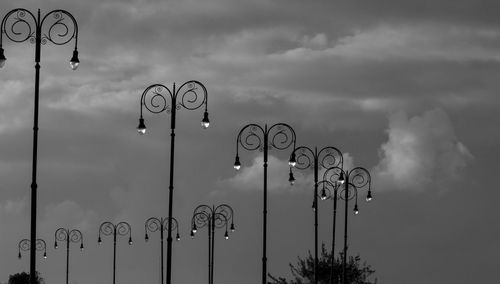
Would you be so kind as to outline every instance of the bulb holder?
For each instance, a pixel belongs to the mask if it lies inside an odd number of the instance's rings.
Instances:
[[[139,120],[139,124],[137,128],[137,131],[142,135],[146,133],[146,129],[145,122],[142,116],[141,117]]]
[[[73,51],[73,55],[70,61],[70,65],[72,70],[76,70],[78,67],[80,63],[78,56],[78,52],[76,49]]]
[[[6,60],[7,60],[4,54],[4,50],[1,46],[0,49],[0,68],[2,68],[5,64]]]
[[[291,156],[289,160],[289,166],[294,167],[295,167],[296,163],[296,156],[294,151],[291,155]]]
[[[209,127],[210,123],[208,116],[208,112],[206,111],[205,110],[203,118],[201,122],[201,125],[203,129],[207,129]]]
[[[235,161],[234,166],[233,166],[236,171],[237,169],[237,171],[241,169],[241,165],[240,160],[238,154],[235,159]]]

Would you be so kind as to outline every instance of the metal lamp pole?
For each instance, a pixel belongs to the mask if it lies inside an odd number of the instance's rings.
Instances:
[[[128,240],[129,245],[132,245],[131,230],[131,226],[126,222],[120,222],[116,224],[116,225],[110,222],[103,222],[100,226],[99,231],[98,242],[99,246],[102,242],[101,237],[101,233],[105,236],[113,235],[113,284],[115,284],[116,264],[116,246],[117,236],[122,236],[129,235],[129,242]]]
[[[321,192],[319,196],[321,200],[333,199],[333,206],[332,239],[331,254],[330,273],[330,284],[334,284],[336,279],[334,272],[335,257],[335,241],[336,219],[337,203],[338,197],[337,195],[338,183],[332,183],[326,180],[321,180],[323,181],[318,182],[318,187],[322,186]]]
[[[371,176],[368,170],[362,167],[356,167],[350,170],[344,170],[339,167],[330,167],[324,174],[324,180],[340,183],[340,188],[344,185],[340,196],[345,202],[344,245],[343,254],[343,266],[342,283],[347,284],[347,244],[348,222],[348,200],[355,199],[354,211],[355,215],[359,213],[357,200],[358,194],[358,189],[364,188],[366,185],[368,188],[368,192],[366,198],[366,202],[371,201],[372,197],[371,188]]]
[[[40,74],[41,46],[49,42],[58,45],[63,45],[75,38],[75,46],[72,57],[70,60],[70,66],[74,70],[78,67],[79,63],[77,47],[78,33],[78,26],[74,17],[68,12],[60,9],[51,11],[45,14],[42,19],[39,8],[37,15],[25,9],[18,8],[10,11],[3,18],[0,27],[0,68],[5,65],[6,59],[2,45],[3,41],[3,34],[12,41],[18,43],[28,41],[35,44],[35,83],[34,106],[33,144],[32,165],[31,204],[31,217],[30,240],[33,244],[36,240],[37,198],[37,154],[38,132],[39,96]],[[35,264],[36,251],[33,246],[30,251],[30,283],[35,284],[36,262]]]
[[[293,166],[301,171],[312,167],[314,171],[314,195],[313,199],[314,219],[314,262],[314,284],[318,284],[318,268],[319,264],[318,257],[318,183],[318,176],[319,168],[328,168],[336,166],[342,167],[343,163],[343,157],[341,152],[337,148],[330,146],[322,148],[318,151],[318,147],[314,147],[314,150],[305,146],[300,146],[293,151],[289,160],[295,159],[297,163]],[[291,173],[291,174],[293,178],[293,173]]]
[[[229,239],[228,228],[230,222],[229,230],[233,232],[235,231],[234,220],[234,211],[228,204],[222,204],[216,207],[214,206],[211,207],[207,205],[200,205],[195,208],[191,221],[191,237],[193,238],[198,229],[206,226],[208,229],[208,246],[209,254],[208,258],[209,276],[208,284],[214,284],[214,245],[215,241],[214,236],[216,228],[225,228],[225,232],[224,236],[226,240]]]
[[[57,241],[67,242],[66,243],[66,284],[68,284],[69,268],[69,250],[70,244],[71,242],[76,243],[80,242],[80,249],[82,252],[84,247],[83,244],[83,237],[82,232],[76,229],[71,230],[64,228],[60,228],[55,231],[55,239],[54,248],[57,249],[58,245]]]
[[[176,112],[181,109],[194,110],[204,106],[204,115],[201,124],[204,129],[208,128],[209,122],[207,107],[207,90],[203,84],[195,80],[191,80],[184,83],[177,89],[174,83],[171,89],[161,84],[155,84],[151,85],[145,89],[141,97],[140,104],[140,113],[139,124],[137,128],[140,134],[145,134],[146,130],[145,121],[143,117],[143,107],[152,113],[156,114],[165,112],[171,115],[171,125],[170,170],[169,192],[168,211],[168,217],[167,254],[167,273],[166,283],[171,284],[172,248],[172,227],[173,197],[174,159],[175,131]]]
[[[257,124],[253,124],[248,124],[241,129],[237,137],[236,144],[236,154],[234,168],[237,170],[241,169],[241,165],[239,157],[239,147],[240,145],[245,149],[249,151],[258,150],[263,151],[264,155],[263,168],[264,166],[263,203],[263,245],[262,268],[262,284],[267,284],[266,280],[267,278],[267,178],[268,156],[268,151],[273,148],[280,150],[286,149],[292,145],[295,150],[296,140],[295,132],[292,127],[284,123],[277,123],[269,127],[266,123],[264,128]],[[290,166],[294,166],[296,161],[291,159],[290,158],[289,163]],[[291,173],[289,181],[293,184],[293,176]]]
[[[161,283],[164,284],[164,264],[163,262],[164,258],[163,254],[164,248],[163,250],[164,237],[163,233],[168,227],[167,218],[160,217],[162,218],[150,217],[152,218],[147,219],[145,223],[145,241],[148,242],[149,238],[148,232],[155,232],[159,230],[160,234],[161,268]],[[173,218],[171,223],[174,227],[172,229],[177,231],[176,238],[178,242],[180,240],[179,229],[178,221],[174,218]]]

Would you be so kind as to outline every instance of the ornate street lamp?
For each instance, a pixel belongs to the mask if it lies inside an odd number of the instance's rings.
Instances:
[[[46,14],[42,18],[39,9],[36,17],[30,10],[19,8],[9,11],[3,18],[0,27],[0,68],[4,66],[6,62],[6,58],[3,46],[3,34],[12,41],[18,43],[29,41],[35,44],[35,83],[34,106],[33,144],[32,165],[31,204],[31,214],[30,241],[34,243],[36,239],[37,199],[37,155],[38,133],[39,93],[41,46],[49,42],[58,45],[63,45],[75,38],[75,46],[72,57],[70,60],[70,66],[74,70],[78,67],[79,63],[77,47],[78,35],[78,26],[74,17],[68,12],[60,9],[51,11]],[[33,246],[30,251],[30,284],[36,284],[36,268],[35,257],[36,251]]]
[[[99,245],[102,243],[101,236],[102,233],[105,236],[113,235],[113,284],[115,284],[116,264],[116,246],[117,236],[124,236],[128,235],[129,237],[128,243],[132,246],[131,230],[131,226],[126,222],[120,222],[116,224],[116,225],[110,222],[104,222],[100,225],[99,230],[98,243]]]
[[[169,193],[168,214],[167,254],[167,272],[166,283],[171,284],[172,250],[172,227],[173,197],[174,159],[175,132],[176,120],[176,114],[179,109],[196,110],[204,105],[204,114],[200,125],[205,129],[209,127],[209,121],[207,107],[207,90],[203,84],[194,80],[183,83],[178,89],[174,83],[171,89],[161,84],[155,84],[151,85],[145,89],[141,97],[140,104],[140,113],[139,124],[137,129],[140,134],[146,134],[146,128],[145,121],[143,117],[143,108],[152,113],[157,114],[165,112],[171,116],[171,125],[170,170]]]
[[[263,152],[264,156],[263,166],[264,168],[263,203],[263,246],[262,269],[262,284],[267,284],[267,198],[267,178],[268,156],[268,151],[271,149],[283,150],[288,148],[293,145],[293,149],[295,149],[296,141],[296,137],[295,132],[292,127],[284,123],[277,123],[269,127],[265,124],[264,128],[254,123],[248,124],[241,129],[237,137],[236,144],[236,154],[234,168],[237,170],[241,169],[241,165],[239,157],[239,148],[240,144],[245,150],[251,151],[258,150]],[[289,166],[294,166],[296,162],[294,155],[292,155],[289,161]],[[292,172],[290,171],[290,182],[292,185],[294,181]]]
[[[161,283],[163,284],[164,280],[163,278],[164,274],[164,267],[163,258],[164,260],[163,251],[164,251],[163,247],[163,243],[164,238],[163,234],[164,230],[167,230],[168,226],[168,219],[162,217],[160,218],[152,217],[147,219],[145,223],[145,241],[148,242],[149,238],[148,232],[153,232],[160,231],[160,240],[161,262]],[[176,231],[176,240],[178,241],[180,240],[179,229],[178,221],[174,218],[173,218],[171,223],[173,227],[172,229]]]
[[[371,186],[371,176],[368,170],[362,167],[356,167],[350,170],[344,170],[339,167],[330,167],[324,174],[323,179],[332,183],[338,183],[339,189],[341,189],[340,198],[345,201],[345,215],[344,238],[342,283],[347,284],[346,279],[347,244],[348,212],[348,201],[355,198],[354,213],[359,214],[358,205],[358,190],[367,186],[368,190],[366,198],[366,202],[371,201],[372,197]]]
[[[231,232],[235,232],[234,219],[234,210],[228,205],[222,204],[218,206],[198,205],[194,211],[191,222],[191,237],[193,237],[199,228],[208,227],[208,246],[209,254],[208,258],[209,276],[209,284],[214,284],[214,244],[215,240],[214,235],[216,228],[225,228],[225,232],[224,236],[226,240],[229,238],[228,229],[228,224]]]
[[[60,228],[55,231],[55,237],[54,248],[57,249],[58,245],[57,241],[66,242],[66,284],[68,284],[69,268],[69,252],[70,244],[71,242],[76,243],[80,243],[80,249],[82,252],[84,248],[83,243],[83,236],[80,230],[74,229],[70,230],[65,228]]]
[[[42,251],[44,252],[43,257],[45,259],[47,258],[46,247],[46,242],[42,239],[37,239],[34,247],[30,246],[31,242],[29,239],[22,239],[18,244],[18,258],[21,259],[21,251],[31,251],[31,247],[32,248],[37,251]]]
[[[318,284],[318,268],[319,264],[318,257],[318,182],[318,174],[320,167],[325,169],[337,166],[342,168],[343,164],[343,157],[341,152],[337,148],[330,146],[322,148],[318,151],[318,147],[314,147],[314,150],[305,146],[300,146],[293,151],[289,160],[296,160],[294,167],[300,170],[304,170],[313,168],[314,174],[314,191],[313,195],[314,223],[314,284]],[[292,173],[290,178],[294,180]]]

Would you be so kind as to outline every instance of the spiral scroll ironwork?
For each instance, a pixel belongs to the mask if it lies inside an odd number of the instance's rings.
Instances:
[[[184,83],[177,89],[175,89],[175,84],[173,90],[162,84],[153,84],[145,89],[141,97],[141,106],[144,106],[148,111],[155,114],[163,112],[171,113],[174,106],[178,110],[184,108],[190,110],[194,110],[199,108],[203,105],[207,105],[207,91],[205,86],[201,83],[193,80]],[[142,112],[142,107],[141,108],[141,114]]]
[[[18,244],[18,258],[21,258],[21,251],[29,251],[31,248],[31,243],[29,239],[22,239]],[[46,242],[42,239],[37,239],[35,245],[35,250],[38,251],[44,251],[44,258],[46,258]]]
[[[202,83],[194,80],[190,80],[181,85],[177,90],[175,95],[177,99],[177,109],[182,107],[189,110],[194,110],[200,108],[204,103],[206,106],[207,100],[207,91],[205,87]]]
[[[341,176],[341,173],[343,176],[344,172],[343,169],[341,167],[335,166],[327,169],[326,170],[323,175],[323,180],[325,180],[331,182],[332,184],[336,184],[339,183],[339,180]]]
[[[168,223],[168,218],[162,218],[164,217],[159,218],[155,217],[150,217],[152,218],[147,219],[145,223],[145,229],[146,237],[148,232],[152,232],[161,231],[159,230],[167,231],[169,222]],[[173,218],[172,217],[171,227],[172,225],[172,230],[177,230],[177,233],[179,228],[179,227],[177,219]]]
[[[280,123],[275,124],[268,128],[266,124],[265,130],[259,125],[251,123],[241,129],[237,137],[237,146],[240,145],[245,149],[249,151],[257,150],[263,151],[265,146],[269,150],[274,149],[283,150],[289,147],[293,144],[294,148],[295,148],[296,137],[295,132],[288,124]],[[264,144],[267,139],[267,145]]]
[[[59,241],[63,241],[76,243],[81,242],[83,245],[83,236],[80,230],[76,229],[69,230],[69,229],[64,228],[60,228],[55,231],[55,238],[56,242]]]
[[[5,15],[2,21],[1,26],[1,33],[6,35],[11,41],[16,42],[23,42],[29,40],[33,43],[35,42],[37,26],[38,26],[37,18],[28,10],[19,8],[12,10]]]
[[[123,236],[127,235],[131,236],[131,226],[126,222],[120,222],[116,224],[116,225],[110,222],[104,222],[100,225],[99,232],[99,240],[101,235],[102,234],[106,236],[112,235]]]
[[[342,167],[343,163],[343,157],[341,152],[337,148],[329,146],[322,148],[318,153],[316,148],[314,152],[310,147],[301,146],[296,148],[292,155],[295,154],[296,158],[296,163],[294,167],[301,170],[314,167],[317,162],[318,167],[327,169],[333,167]]]
[[[349,173],[349,179],[352,184],[356,187],[359,188],[364,187],[368,184],[368,190],[370,190],[371,184],[371,176],[368,170],[364,168],[360,167],[357,167],[352,169]]]
[[[234,214],[233,210],[228,204],[222,204],[216,207],[211,207],[207,205],[200,205],[196,207],[193,213],[192,222],[192,231],[196,231],[198,228],[202,228],[209,225],[211,221],[215,222],[212,225],[216,228],[221,228],[226,227],[226,232],[228,228],[229,222],[231,222],[231,230],[234,230],[234,219],[233,221]]]
[[[69,12],[60,9],[49,12],[41,20],[28,10],[21,8],[12,10],[5,15],[2,21],[1,28],[2,33],[6,35],[11,40],[15,42],[23,42],[29,40],[31,43],[35,43],[37,38],[37,30],[39,33],[39,39],[41,44],[45,44],[49,41],[56,45],[63,45],[78,37],[78,25],[74,17]]]

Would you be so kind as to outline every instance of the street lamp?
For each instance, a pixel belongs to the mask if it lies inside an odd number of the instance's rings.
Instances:
[[[39,8],[36,16],[28,10],[21,8],[10,10],[3,18],[0,27],[0,68],[4,66],[6,62],[6,58],[2,44],[4,34],[12,41],[18,43],[28,41],[35,44],[35,82],[34,105],[33,147],[32,162],[31,204],[31,216],[30,241],[35,243],[36,237],[37,181],[37,155],[38,133],[39,93],[41,46],[49,42],[58,45],[64,45],[75,38],[75,46],[72,57],[70,60],[70,66],[74,70],[78,67],[79,63],[77,47],[78,35],[78,26],[74,17],[68,12],[60,9],[49,12],[41,17]],[[36,284],[36,278],[35,273],[36,269],[35,256],[36,252],[35,248],[31,248],[30,253],[30,284]]]
[[[234,214],[233,209],[229,205],[223,204],[217,206],[199,205],[194,211],[191,222],[191,236],[193,238],[198,229],[206,226],[208,229],[208,242],[209,254],[208,258],[209,276],[209,284],[214,284],[214,241],[215,243],[214,234],[216,228],[225,228],[225,232],[224,236],[226,240],[229,238],[228,230],[228,226],[230,222],[229,230],[233,233],[235,229],[234,224]]]
[[[26,251],[30,250],[31,252],[31,248],[32,248],[37,251],[42,251],[44,252],[43,257],[45,259],[47,258],[46,247],[46,242],[42,239],[37,239],[34,247],[31,247],[31,241],[28,239],[22,239],[18,244],[18,258],[21,259],[21,251]]]
[[[68,284],[69,268],[69,250],[70,244],[71,242],[76,243],[80,242],[80,249],[82,252],[84,248],[83,243],[83,237],[82,232],[76,229],[71,230],[64,228],[60,228],[55,231],[55,237],[54,248],[57,249],[58,245],[57,241],[66,242],[66,284]]]
[[[314,192],[313,196],[314,222],[314,284],[318,284],[318,268],[319,264],[318,257],[318,183],[318,174],[319,168],[329,168],[339,166],[342,168],[343,162],[343,157],[341,152],[337,148],[329,146],[323,148],[318,151],[318,147],[314,147],[314,150],[305,146],[300,146],[293,151],[289,160],[295,159],[295,163],[294,167],[300,170],[305,170],[312,167],[314,171]],[[294,180],[292,171],[290,173],[291,177],[289,179]]]
[[[145,121],[143,117],[143,107],[150,112],[156,114],[165,112],[171,116],[171,126],[170,169],[169,193],[168,214],[167,254],[167,284],[171,284],[172,248],[172,227],[173,197],[174,157],[176,111],[181,109],[194,110],[204,106],[204,114],[201,123],[202,128],[206,129],[209,125],[207,106],[207,90],[203,84],[195,80],[191,80],[184,83],[177,89],[175,83],[171,89],[161,84],[155,84],[151,85],[145,89],[141,97],[140,104],[140,113],[139,124],[137,129],[140,134],[146,134],[146,128]]]
[[[116,244],[117,236],[124,236],[128,235],[129,237],[128,243],[132,246],[131,230],[131,226],[126,222],[120,222],[116,224],[116,225],[110,222],[103,222],[100,226],[99,231],[98,242],[99,246],[102,242],[101,237],[101,233],[105,236],[113,235],[113,284],[115,284],[116,262]]]
[[[149,238],[148,232],[153,232],[160,231],[161,263],[161,283],[163,284],[164,280],[163,279],[164,274],[163,251],[164,251],[163,246],[163,242],[164,238],[163,233],[168,227],[168,219],[162,217],[160,218],[152,217],[147,219],[145,223],[145,241],[148,242]],[[180,240],[179,229],[178,221],[174,218],[173,218],[171,223],[174,227],[172,229],[177,231],[176,234],[176,240],[178,241]]]
[[[366,198],[367,203],[372,199],[371,186],[371,176],[368,170],[362,167],[356,167],[350,170],[344,170],[339,167],[331,167],[324,172],[323,180],[329,181],[333,183],[337,183],[339,188],[343,188],[339,197],[345,201],[345,215],[344,238],[342,283],[347,284],[346,279],[347,244],[348,213],[348,200],[355,199],[354,211],[355,215],[359,213],[358,206],[358,190],[367,186],[368,190]]]
[[[248,124],[241,129],[237,137],[236,146],[236,154],[234,168],[237,170],[241,169],[241,165],[239,157],[239,147],[240,145],[245,149],[249,151],[259,150],[264,152],[264,159],[263,163],[264,171],[263,200],[263,246],[262,269],[262,284],[267,284],[267,198],[267,178],[268,156],[268,151],[273,148],[280,150],[286,149],[292,145],[295,150],[296,140],[295,132],[292,127],[284,123],[277,123],[269,127],[265,124],[264,128],[259,125],[251,123],[253,124]],[[291,155],[289,162],[289,166],[294,166],[296,162],[295,155]],[[290,170],[290,183],[293,184],[294,180]]]

